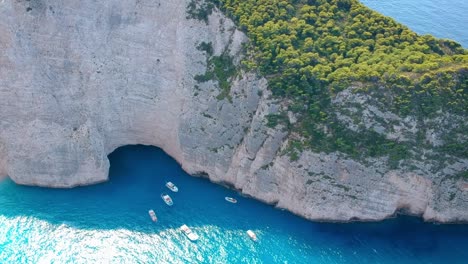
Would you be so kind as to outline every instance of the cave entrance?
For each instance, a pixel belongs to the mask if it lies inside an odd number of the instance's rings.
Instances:
[[[169,181],[175,177],[186,176],[186,174],[177,162],[159,147],[142,145],[125,145],[118,148],[108,155],[109,163],[110,161],[109,177],[109,181],[114,182],[123,182],[126,184],[135,185],[135,184],[147,182],[150,187],[155,181]]]

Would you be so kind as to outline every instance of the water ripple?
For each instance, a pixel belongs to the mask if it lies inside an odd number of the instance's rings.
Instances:
[[[468,26],[468,1],[464,0],[374,0],[359,0],[365,5],[383,14],[391,17],[407,26],[419,34],[430,34],[440,38],[448,38],[456,41],[466,48],[468,48],[468,32],[465,27]]]

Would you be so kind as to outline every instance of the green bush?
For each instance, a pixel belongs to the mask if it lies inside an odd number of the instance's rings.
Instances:
[[[437,39],[431,36],[420,36],[393,20],[369,9],[356,0],[209,0],[234,20],[250,39],[252,55],[243,65],[248,65],[250,69],[255,69],[269,80],[269,86],[275,96],[286,98],[294,102],[289,109],[299,115],[299,122],[288,128],[304,137],[303,145],[322,151],[333,151],[338,150],[356,156],[366,155],[371,156],[388,155],[393,162],[408,156],[409,148],[390,140],[385,140],[370,132],[357,136],[340,125],[330,100],[336,93],[357,82],[367,87],[361,91],[372,92],[382,85],[391,89],[387,94],[394,99],[388,104],[389,110],[405,115],[413,114],[421,118],[435,114],[440,109],[465,115],[468,108],[468,53],[459,44],[449,40]],[[220,57],[213,61],[213,73],[223,90],[229,85],[225,81],[231,72],[229,62]],[[281,119],[277,116],[270,116],[267,121],[269,126],[277,125]]]

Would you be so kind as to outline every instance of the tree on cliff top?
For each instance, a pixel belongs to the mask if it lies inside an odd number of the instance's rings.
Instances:
[[[366,87],[367,90],[381,86],[388,87],[395,100],[388,109],[402,115],[430,116],[440,109],[447,111],[465,115],[468,108],[468,52],[452,40],[438,39],[428,35],[420,36],[393,20],[367,8],[356,0],[210,0],[226,14],[235,20],[239,27],[246,32],[251,41],[248,60],[243,63],[250,69],[256,70],[268,79],[270,88],[276,96],[285,98],[291,101],[288,110],[295,112],[303,120],[288,128],[302,135],[304,145],[320,150],[331,151],[337,150],[347,153],[383,153],[404,152],[399,145],[387,140],[379,139],[385,148],[375,147],[368,139],[376,136],[362,137],[342,132],[345,127],[339,126],[330,101],[336,93],[354,84]]]

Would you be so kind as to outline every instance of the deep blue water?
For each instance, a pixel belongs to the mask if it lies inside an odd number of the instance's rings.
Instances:
[[[436,225],[422,222],[416,218],[402,217],[378,223],[333,224],[309,222],[291,214],[253,200],[239,196],[236,192],[211,183],[204,179],[192,177],[183,172],[178,164],[161,150],[154,147],[129,146],[118,149],[110,155],[111,164],[110,181],[99,185],[64,190],[19,186],[7,179],[0,183],[0,263],[129,263],[453,263],[468,263],[468,225]],[[177,228],[185,223],[201,236],[198,242],[190,242]],[[174,200],[174,207],[167,207],[159,197],[162,192],[170,193]],[[173,181],[179,188],[179,193],[172,193],[163,184],[168,180]],[[248,229],[255,230],[260,242],[252,242],[245,233]],[[150,208],[154,209],[160,220],[156,223],[151,222],[147,212]],[[238,204],[230,204],[224,200],[224,196],[232,196],[239,200]]]
[[[385,15],[393,18],[397,21],[404,24],[419,34],[430,34],[440,38],[448,38],[456,41],[466,48],[468,48],[468,0],[359,0],[365,5]]]

